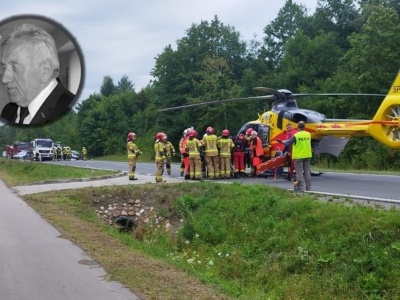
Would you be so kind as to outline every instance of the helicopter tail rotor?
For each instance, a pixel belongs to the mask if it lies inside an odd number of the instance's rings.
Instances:
[[[382,103],[374,117],[372,122],[369,128],[369,132],[372,137],[390,147],[396,149],[400,149],[400,72],[399,72],[388,94]]]

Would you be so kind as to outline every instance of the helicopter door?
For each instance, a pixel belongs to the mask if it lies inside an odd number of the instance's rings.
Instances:
[[[259,124],[258,133],[258,137],[261,139],[262,143],[262,147],[265,148],[269,145],[269,140],[270,126],[265,124]]]

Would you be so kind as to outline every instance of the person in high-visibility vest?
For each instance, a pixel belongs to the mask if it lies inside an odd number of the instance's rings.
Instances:
[[[126,144],[128,159],[129,165],[129,169],[128,176],[129,180],[137,180],[137,179],[136,175],[135,177],[136,163],[138,156],[142,154],[142,153],[135,142],[136,133],[130,132],[127,136],[127,146]]]
[[[230,179],[233,172],[232,173],[231,166],[231,152],[235,145],[230,137],[230,133],[228,129],[224,129],[221,134],[221,136],[218,140],[217,142],[217,146],[219,151],[220,163],[220,174],[221,178],[223,178]]]
[[[189,156],[187,152],[186,151],[186,143],[189,138],[188,135],[189,130],[193,128],[189,128],[184,130],[182,138],[180,140],[179,144],[179,148],[181,155],[180,175],[184,177],[185,181],[186,180],[190,179],[189,170]]]
[[[82,149],[82,153],[81,151],[82,155],[82,159],[84,160],[87,160],[87,150],[84,146]]]
[[[312,157],[311,134],[305,130],[305,122],[301,121],[297,125],[298,132],[294,134],[292,138],[284,142],[285,146],[289,146],[292,145],[292,158],[295,163],[296,176],[296,180],[294,188],[295,191],[304,191],[304,189],[308,191],[311,190],[311,179],[310,162]]]
[[[162,141],[164,144],[164,145],[166,152],[166,156],[165,163],[168,176],[169,175],[171,175],[171,162],[172,156],[174,156],[176,152],[174,147],[170,141],[168,141],[168,137],[165,133],[163,137],[162,136]]]
[[[186,143],[186,152],[188,153],[189,157],[189,162],[190,164],[189,169],[190,179],[195,180],[200,180],[202,175],[201,164],[200,152],[201,142],[195,137],[197,137],[197,133],[194,129],[190,129],[188,133],[189,138]]]
[[[252,130],[251,135],[251,140],[249,150],[250,148],[251,162],[252,160],[251,174],[252,176],[256,176],[256,167],[260,164],[262,163],[262,158],[264,153],[263,151],[262,142],[258,135],[257,131]]]
[[[163,141],[164,136],[167,136],[162,132],[160,132],[156,134],[155,138],[155,142],[154,146],[155,154],[156,172],[155,177],[157,183],[164,182],[163,177],[162,178],[164,171],[164,162],[166,159],[166,151],[165,144]]]
[[[205,160],[207,167],[207,177],[210,179],[216,179],[220,178],[219,162],[219,158],[217,144],[218,137],[216,136],[214,128],[208,127],[206,130],[206,134],[201,141],[201,145],[204,146]]]

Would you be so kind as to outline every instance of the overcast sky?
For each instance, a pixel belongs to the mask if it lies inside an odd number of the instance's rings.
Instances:
[[[155,58],[170,43],[174,49],[178,40],[185,36],[186,30],[190,28],[192,24],[198,24],[203,20],[210,22],[216,14],[223,24],[232,26],[241,34],[242,40],[249,41],[256,35],[256,40],[263,40],[263,28],[276,18],[279,11],[284,6],[285,0],[154,0],[127,0],[123,1],[95,0],[34,0],[14,0],[12,1],[3,1],[0,11],[1,20],[20,14],[34,14],[46,16],[62,24],[77,40],[83,53],[85,62],[85,77],[84,86],[79,100],[86,99],[91,93],[99,92],[104,76],[108,75],[112,77],[115,84],[126,74],[134,84],[137,91],[146,86],[151,79],[150,73],[155,63]],[[296,3],[303,3],[313,14],[318,0],[295,0]]]

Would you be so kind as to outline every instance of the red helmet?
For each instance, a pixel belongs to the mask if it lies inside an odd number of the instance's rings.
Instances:
[[[155,135],[155,139],[157,140],[161,140],[165,134],[163,132],[159,132]]]
[[[191,129],[190,131],[189,129],[188,136],[191,137],[196,137],[197,136],[197,132],[195,130]]]
[[[246,131],[247,136],[248,135],[251,135],[251,132],[254,130],[252,128],[248,128]]]
[[[215,131],[214,128],[213,128],[209,126],[208,128],[207,126],[206,133],[209,134],[214,134]]]
[[[132,132],[130,132],[129,134],[128,132],[127,139],[128,140],[133,140],[135,138],[136,134]]]
[[[222,136],[225,137],[229,137],[230,135],[230,133],[228,129],[224,129],[222,132]]]

